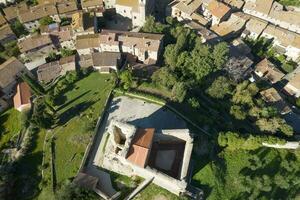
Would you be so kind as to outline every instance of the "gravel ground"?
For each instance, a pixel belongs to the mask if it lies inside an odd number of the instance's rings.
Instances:
[[[114,98],[108,111],[109,115],[108,117],[107,126],[109,124],[110,120],[114,119],[119,121],[126,122],[139,127],[146,128],[151,128],[153,127],[157,129],[183,129],[187,127],[185,121],[183,120],[174,113],[170,111],[166,108],[159,105],[150,103],[138,99],[134,99],[124,96]]]

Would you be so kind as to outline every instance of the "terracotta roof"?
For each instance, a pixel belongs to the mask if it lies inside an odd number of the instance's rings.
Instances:
[[[300,90],[300,73],[296,73],[289,81],[288,84],[292,85],[293,86],[299,90]]]
[[[30,103],[30,99],[31,95],[30,88],[28,84],[24,82],[18,83],[16,93],[13,98],[14,104],[14,106],[16,109],[23,105],[25,105]]]
[[[4,25],[6,22],[6,21],[3,15],[2,14],[1,12],[0,14],[0,26]]]
[[[77,3],[75,0],[64,0],[66,1],[61,1],[56,3],[56,6],[59,14],[62,14],[74,12],[78,10]]]
[[[87,55],[83,55],[79,56],[79,64],[80,68],[85,68],[93,66],[92,56],[89,54]]]
[[[265,58],[266,59],[264,59],[256,65],[255,70],[256,73],[261,73],[262,76],[268,79],[271,83],[275,83],[282,79],[285,74],[283,73],[272,64],[269,60]]]
[[[238,9],[241,9],[245,3],[243,0],[223,0],[224,2],[225,3],[231,6],[232,7],[234,7]]]
[[[268,24],[269,23],[265,21],[255,17],[251,17],[249,21],[248,21],[246,25],[246,29],[249,30],[249,31],[257,34],[260,35],[267,26]]]
[[[81,35],[76,37],[76,49],[80,49],[93,48],[100,47],[100,39],[99,34],[89,34],[87,35]]]
[[[0,41],[10,37],[12,37],[16,38],[15,34],[14,33],[11,29],[9,25],[7,24],[5,25],[0,27]]]
[[[3,8],[3,11],[6,19],[9,21],[17,18],[17,7],[15,6],[8,6],[10,7]]]
[[[21,52],[22,53],[41,47],[52,44],[52,41],[49,35],[36,35],[34,36],[28,37],[22,40],[19,40],[18,43],[19,48]]]
[[[221,19],[222,18],[230,11],[230,7],[226,6],[224,3],[216,1],[217,0],[213,0],[209,3],[208,7],[208,11],[209,9],[212,15]]]
[[[118,62],[121,58],[121,53],[115,52],[97,52],[92,54],[93,64],[95,66],[118,66]]]
[[[40,66],[39,66],[37,71],[38,79],[41,82],[48,83],[60,76],[60,73],[62,69],[60,65],[59,66],[59,61],[55,61],[53,62],[47,63]]]
[[[181,1],[177,4],[175,5],[175,9],[176,8],[182,12],[187,14],[190,15],[191,15],[196,12],[198,8],[202,5],[202,0],[189,0],[185,1]]]
[[[19,13],[19,18],[22,23],[30,22],[33,21],[41,19],[41,18],[53,15],[58,15],[56,7],[54,4],[41,4],[43,5],[38,5],[30,8],[29,10],[25,12]]]
[[[277,91],[277,90],[273,88],[269,88],[269,89],[261,91],[260,93],[262,97],[267,103],[271,103],[272,104],[277,108],[280,113],[285,114],[291,111],[291,109],[289,107],[278,92]]]
[[[245,6],[244,4],[244,9],[253,10],[257,10],[255,11],[263,13],[267,15],[268,15],[272,7],[272,5],[274,1],[275,0],[257,0],[255,1],[246,1]]]
[[[14,57],[12,57],[0,65],[0,88],[4,88],[16,80],[16,75],[17,75],[25,69],[25,67],[23,63],[22,63]]]
[[[59,60],[59,64],[62,65],[69,63],[75,62],[75,55],[71,55],[71,56],[64,57]]]
[[[112,42],[121,42],[122,46],[126,46],[131,47],[133,46],[141,50],[158,51],[160,46],[161,41],[164,35],[160,34],[139,33],[137,32],[116,31],[112,30],[103,30],[100,34],[100,43],[106,44],[107,43],[108,44]]]
[[[155,129],[151,128],[145,129],[140,129],[142,128],[138,129],[133,139],[127,156],[127,160],[143,168],[147,165],[147,163],[151,148]]]
[[[118,5],[130,7],[132,7],[133,10],[136,11],[138,10],[139,4],[139,0],[116,0],[116,3],[114,4]]]
[[[97,7],[103,7],[103,0],[81,0],[81,2],[82,8],[86,8]]]
[[[211,30],[218,34],[220,36],[227,36],[227,35],[235,33],[241,30],[242,30],[246,23],[246,20],[237,13],[233,13],[230,18],[226,21],[222,22],[211,27]]]
[[[281,45],[285,47],[292,46],[300,49],[300,35],[298,34],[287,30],[273,25],[268,25],[266,29],[265,29],[263,33],[270,35],[280,42],[280,46]]]
[[[208,20],[207,20],[201,15],[197,13],[193,13],[191,16],[192,19],[197,22],[205,26],[208,24]]]

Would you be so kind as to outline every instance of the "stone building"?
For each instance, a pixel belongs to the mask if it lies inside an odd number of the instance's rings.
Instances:
[[[283,78],[285,74],[279,70],[279,69],[275,67],[275,65],[271,63],[268,59],[265,58],[255,66],[255,70],[254,71],[255,73],[258,77],[266,79],[268,81],[273,84],[279,81]]]
[[[193,139],[188,129],[162,130],[155,130],[155,128],[139,128],[132,125],[116,121],[112,121],[108,129],[109,136],[106,144],[102,166],[103,167],[109,170],[129,176],[140,176],[146,179],[153,178],[153,182],[159,186],[168,190],[176,195],[185,194],[187,185],[190,161],[193,147]]]
[[[31,90],[28,84],[24,82],[22,82],[18,84],[16,89],[16,93],[13,98],[14,106],[15,109],[21,112],[27,109],[30,109],[31,107]]]
[[[300,96],[300,73],[296,73],[294,74],[293,74],[291,78],[288,81],[288,82],[283,89],[285,93],[291,96],[293,96],[297,98],[299,98]]]
[[[23,54],[20,56],[29,58],[36,57],[43,57],[47,55],[48,55],[49,52],[56,51],[57,48],[55,46],[50,36],[48,35],[32,35],[34,36],[30,36],[20,39],[18,42],[18,44],[20,51]]]
[[[97,70],[101,73],[109,73],[112,71],[116,71],[122,68],[123,61],[121,53],[117,52],[97,52],[92,54],[93,66],[93,68]]]
[[[27,30],[32,31],[35,29],[39,28],[39,21],[41,18],[50,16],[55,22],[60,22],[60,18],[57,11],[55,4],[42,4],[36,6],[24,8],[24,10],[18,10],[18,17],[21,23],[25,26]]]
[[[274,0],[246,0],[246,2],[242,10],[246,13],[262,19],[271,23],[278,26],[294,32],[300,33],[300,12],[295,10],[289,10],[285,9],[283,5]]]
[[[10,24],[6,24],[0,27],[0,44],[4,46],[6,43],[16,40],[17,38],[13,31],[11,29],[9,25]]]
[[[155,5],[155,0],[105,0],[106,7],[111,8],[115,8],[117,14],[130,19],[132,20],[132,25],[135,27],[139,27],[143,26],[147,16],[151,15],[153,13]]]
[[[22,63],[14,57],[12,57],[0,65],[0,87],[2,95],[2,96],[5,100],[9,100],[14,94],[15,87],[17,83],[18,79],[22,73],[26,73],[28,72],[24,64]]]
[[[76,48],[79,54],[80,55],[84,55],[89,54],[93,52],[114,52],[127,53],[131,54],[136,57],[141,61],[146,62],[152,60],[157,61],[161,52],[162,48],[163,39],[163,35],[159,34],[140,33],[120,31],[106,30],[102,30],[101,34],[94,34],[78,36],[76,39]]]

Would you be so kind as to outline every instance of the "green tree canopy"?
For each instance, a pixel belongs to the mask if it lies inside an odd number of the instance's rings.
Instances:
[[[128,70],[124,70],[126,71],[121,72],[120,77],[120,79],[124,89],[127,90],[131,88],[133,82],[133,78],[131,72]]]
[[[54,20],[49,16],[45,16],[47,17],[44,17],[39,20],[39,24],[44,26],[54,23]]]
[[[223,99],[226,95],[231,93],[233,89],[229,79],[223,76],[219,76],[206,91],[211,97],[218,99]]]

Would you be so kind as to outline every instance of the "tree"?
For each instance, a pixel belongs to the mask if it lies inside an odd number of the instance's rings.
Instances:
[[[172,98],[177,101],[181,103],[185,98],[187,92],[185,84],[182,82],[178,82],[173,86],[172,91]]]
[[[4,45],[5,47],[5,52],[7,56],[12,57],[12,56],[17,57],[20,55],[20,51],[17,44],[17,41],[12,41],[10,42],[9,42]]]
[[[198,98],[192,97],[188,99],[188,102],[191,106],[192,107],[196,109],[200,108],[200,104],[198,100],[196,99]]]
[[[284,123],[281,124],[280,128],[279,128],[282,133],[287,136],[292,136],[294,133],[293,128],[289,125],[284,122]]]
[[[268,119],[264,118],[258,119],[256,122],[256,124],[259,128],[260,130],[265,132],[269,132],[273,134],[279,131],[285,135],[288,136],[292,136],[293,134],[293,129],[290,125],[286,124],[285,120],[278,117],[273,117]]]
[[[166,25],[164,25],[158,22],[155,22],[155,17],[151,16],[148,16],[146,19],[146,20],[141,30],[143,31],[141,32],[156,33],[163,33],[165,28],[166,28]]]
[[[231,93],[232,91],[232,86],[230,82],[226,77],[222,76],[221,76],[217,78],[206,91],[211,97],[218,99],[223,99],[226,95]]]
[[[220,42],[222,43],[218,43],[215,47],[214,45],[213,53],[214,63],[217,69],[221,69],[225,64],[228,60],[229,50],[227,43],[223,42]]]
[[[124,89],[127,90],[131,88],[133,81],[132,73],[128,70],[124,70],[126,71],[121,72],[120,76],[121,82],[123,86]]]
[[[62,26],[66,26],[71,24],[71,20],[69,18],[63,17],[61,19],[60,25]]]
[[[63,57],[67,57],[75,54],[76,52],[73,50],[67,48],[63,48],[59,51],[61,52],[61,56]]]
[[[151,77],[153,82],[157,85],[159,85],[167,88],[168,89],[172,89],[172,88],[175,84],[177,81],[175,76],[174,76],[172,71],[166,67],[165,67],[160,68],[160,69],[153,73],[152,77]]]
[[[49,16],[45,16],[47,17],[44,17],[39,20],[39,24],[44,26],[54,23],[54,20]]]
[[[59,57],[54,51],[50,51],[52,52],[49,52],[47,59],[49,62],[55,61],[59,59]]]
[[[92,191],[81,188],[73,183],[69,182],[64,183],[61,187],[57,192],[56,195],[56,199],[59,200],[81,200],[94,200],[99,199],[99,196],[98,196]]]
[[[249,134],[239,135],[238,133],[232,132],[220,132],[218,136],[218,142],[219,146],[223,147],[227,147],[230,150],[242,149],[247,150],[253,150],[257,149],[261,147],[263,142],[270,144],[286,144],[285,140],[279,139],[278,137],[266,136],[256,136]]]
[[[256,86],[250,84],[250,86],[248,81],[245,81],[237,85],[235,94],[233,95],[232,100],[233,103],[243,105],[252,106],[254,105],[253,98],[253,94],[254,96],[257,91],[256,88]]]
[[[18,38],[24,35],[28,35],[29,33],[26,29],[24,25],[18,20],[14,21],[11,25],[11,28],[12,30]]]
[[[247,114],[244,109],[240,106],[236,105],[232,105],[234,106],[231,106],[230,110],[230,114],[234,116],[235,118],[239,120],[243,120],[246,119]]]

